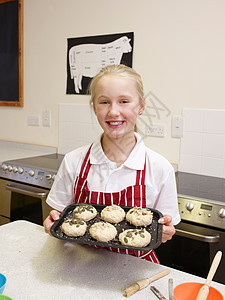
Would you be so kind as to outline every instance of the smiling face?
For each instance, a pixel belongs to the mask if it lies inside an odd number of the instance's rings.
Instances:
[[[134,135],[134,129],[138,113],[142,113],[144,109],[144,101],[141,101],[137,91],[136,84],[134,80],[130,78],[123,77],[118,75],[106,75],[100,78],[96,86],[95,95],[93,105],[99,123],[104,131],[104,137],[107,137],[111,139],[117,139],[133,137]]]

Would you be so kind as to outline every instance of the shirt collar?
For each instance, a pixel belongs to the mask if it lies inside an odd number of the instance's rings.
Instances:
[[[104,153],[103,148],[102,150],[101,142],[102,134],[101,134],[98,139],[94,142],[90,152],[90,163],[93,164],[101,164],[110,163],[110,161]]]
[[[145,146],[140,135],[135,132],[135,136],[137,140],[137,142],[134,148],[130,154],[128,158],[121,167],[126,167],[132,169],[138,170],[142,170],[144,168],[145,156]],[[104,164],[115,165],[115,163],[109,160],[105,154],[104,153],[101,144],[101,139],[102,135],[94,142],[90,152],[90,163],[93,164]]]
[[[124,163],[123,165],[129,168],[137,170],[141,170],[144,169],[145,157],[145,146],[143,141],[140,135],[135,132],[135,134],[137,141],[135,146],[130,154],[128,158]]]

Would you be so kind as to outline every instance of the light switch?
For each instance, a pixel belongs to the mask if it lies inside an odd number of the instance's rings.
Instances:
[[[51,114],[50,110],[46,109],[45,108],[42,112],[42,122],[43,126],[48,127],[52,126],[51,125]]]
[[[172,137],[179,138],[181,138],[183,135],[183,117],[179,115],[174,115],[172,121]]]

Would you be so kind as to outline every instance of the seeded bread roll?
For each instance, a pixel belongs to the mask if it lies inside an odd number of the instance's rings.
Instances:
[[[111,224],[106,222],[96,222],[91,226],[89,230],[90,236],[98,241],[103,242],[107,242],[113,239],[114,239],[117,234],[117,230],[114,225]]]
[[[73,236],[75,237],[82,236],[85,234],[87,227],[85,221],[78,219],[68,219],[62,223],[61,230],[68,236]]]
[[[107,222],[114,223],[120,223],[125,217],[125,212],[120,206],[116,205],[109,205],[111,206],[106,206],[101,212],[101,219]]]
[[[73,216],[74,218],[78,218],[85,221],[88,221],[94,218],[97,214],[97,210],[92,205],[88,204],[83,204],[76,207],[73,212]]]
[[[135,226],[147,226],[151,224],[152,222],[153,213],[152,213],[150,209],[138,207],[134,207],[129,210],[126,215],[126,219],[127,221]]]
[[[145,247],[150,243],[151,239],[151,234],[145,229],[128,229],[119,234],[119,240],[121,243],[123,245],[137,247]]]

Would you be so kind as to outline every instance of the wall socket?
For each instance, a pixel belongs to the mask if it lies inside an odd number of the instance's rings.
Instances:
[[[28,115],[27,120],[27,125],[32,126],[40,126],[40,116],[38,115]]]
[[[145,131],[146,135],[156,137],[164,137],[165,135],[165,124],[155,124],[153,125],[149,125],[147,126],[146,124],[146,129]]]

